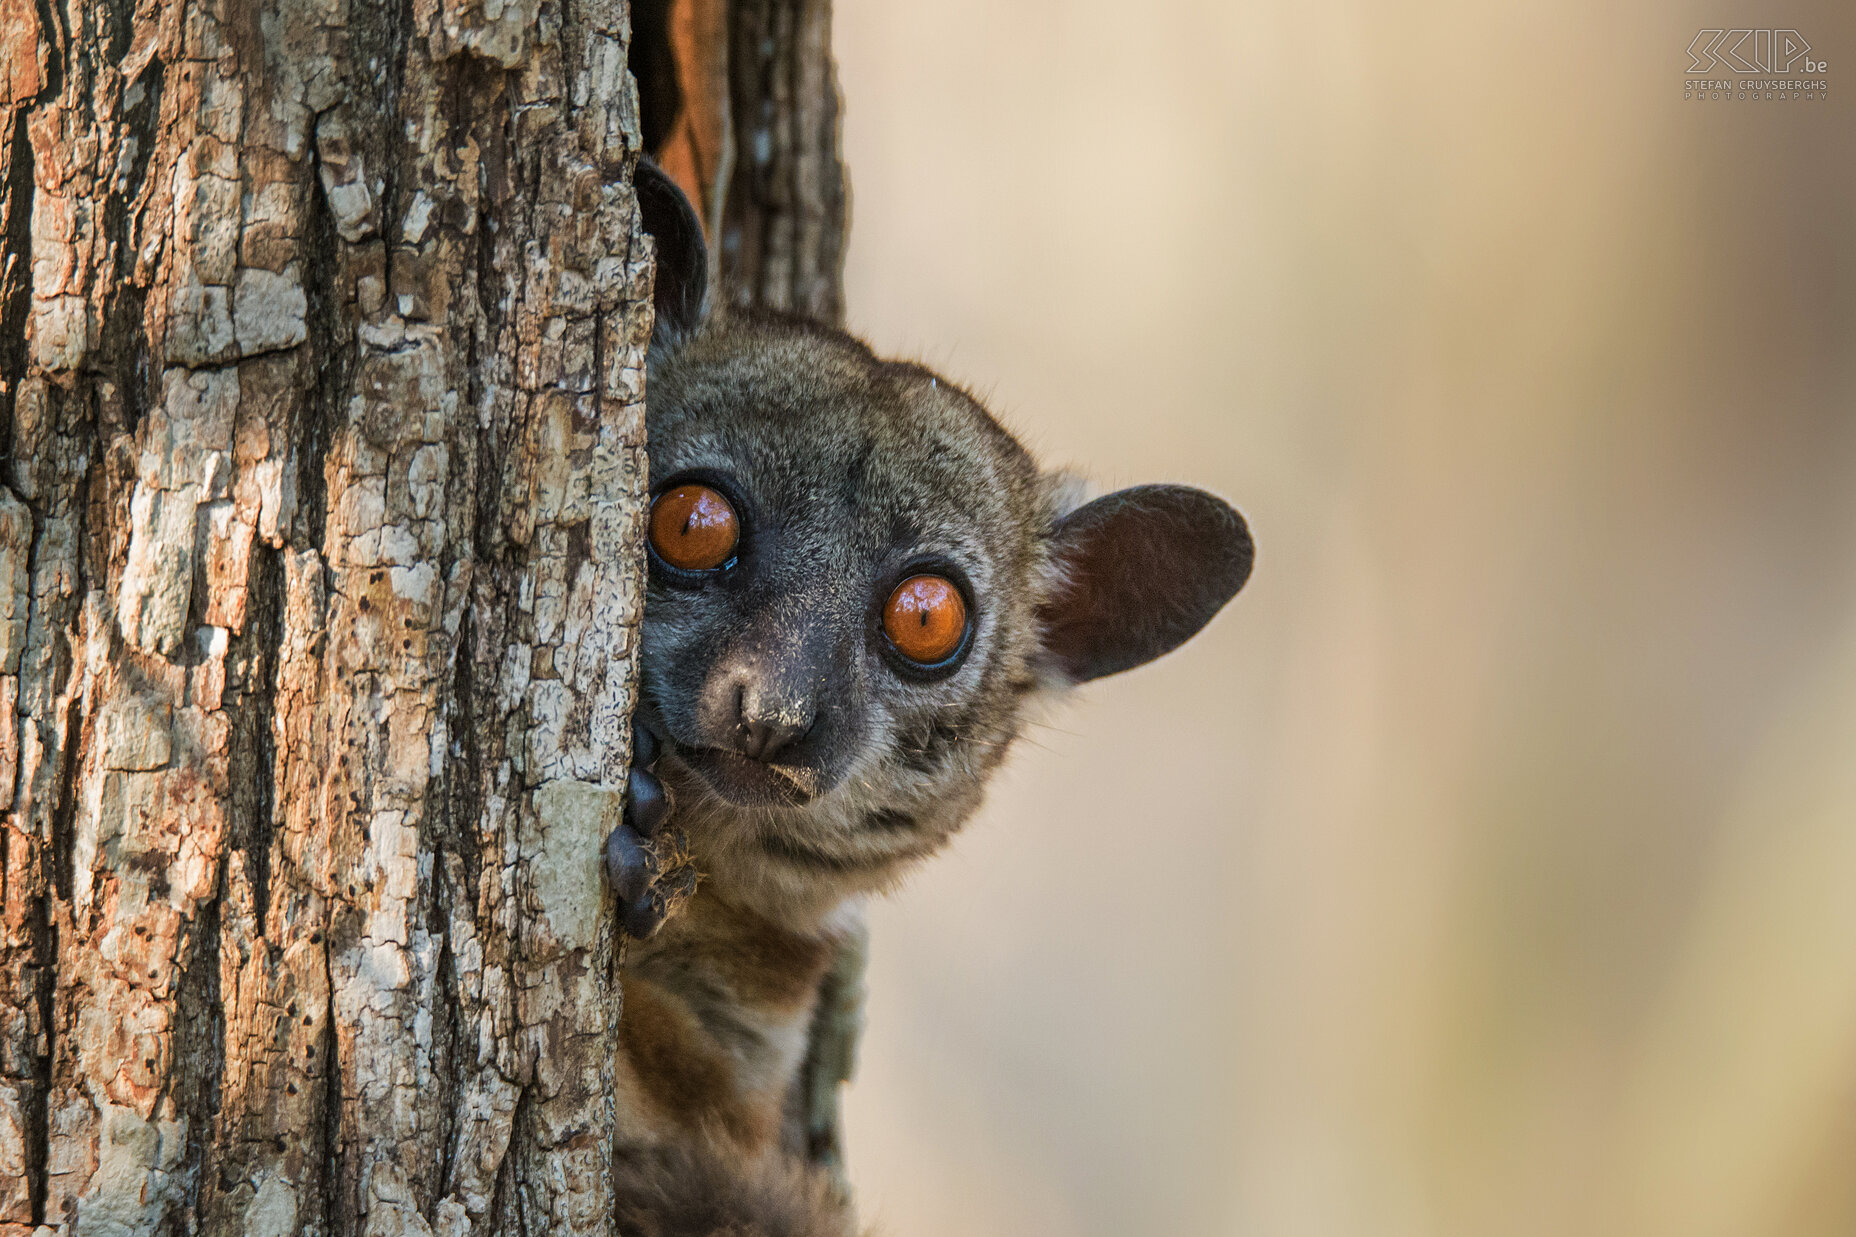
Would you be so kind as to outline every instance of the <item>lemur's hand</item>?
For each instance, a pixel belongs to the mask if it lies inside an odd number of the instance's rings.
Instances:
[[[632,767],[629,774],[623,822],[608,838],[605,853],[606,878],[618,896],[620,924],[628,934],[641,940],[651,935],[695,889],[699,875],[689,857],[686,836],[667,821],[670,805],[666,790],[653,771],[658,755],[658,739],[645,728],[634,725]]]

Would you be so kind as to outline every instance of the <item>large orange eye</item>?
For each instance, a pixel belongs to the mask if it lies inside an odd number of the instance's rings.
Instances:
[[[911,661],[924,665],[932,665],[945,660],[957,651],[966,633],[967,623],[966,605],[958,589],[947,578],[931,575],[916,575],[905,580],[891,593],[883,613],[884,630],[895,648]]]
[[[671,566],[691,571],[712,569],[728,562],[739,540],[739,524],[735,511],[723,495],[709,486],[692,483],[675,487],[661,494],[652,504],[649,533],[653,548]]]

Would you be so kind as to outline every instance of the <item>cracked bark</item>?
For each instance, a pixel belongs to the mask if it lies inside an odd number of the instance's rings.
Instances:
[[[734,156],[720,211],[721,291],[726,304],[788,310],[836,323],[843,314],[842,272],[848,215],[848,192],[839,146],[839,93],[830,50],[830,0],[729,0],[728,73]]]
[[[632,62],[643,92],[647,148],[699,208],[712,244],[716,302],[727,307],[777,309],[837,323],[843,314],[842,272],[848,219],[848,192],[839,141],[839,94],[831,51],[830,0],[638,0],[638,32]]]
[[[603,835],[617,819],[627,760],[645,476],[642,389],[651,270],[628,182],[640,139],[623,0],[44,4],[0,0],[0,702],[0,990],[0,1233],[422,1233],[607,1232],[616,941],[596,874]]]
[[[610,1233],[608,1190],[616,941],[596,875],[627,767],[645,483],[642,402],[651,270],[627,175],[643,143],[625,0],[110,0],[0,0],[0,708],[13,722],[0,728],[0,1233]],[[837,317],[845,210],[825,0],[678,0],[677,37],[696,85],[686,176],[719,236],[719,298]],[[823,1160],[836,1155],[836,1079],[847,1071],[856,1004],[839,994],[795,1104],[795,1137]]]

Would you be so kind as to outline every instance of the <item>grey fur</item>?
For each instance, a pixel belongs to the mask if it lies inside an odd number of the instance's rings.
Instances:
[[[983,783],[1018,733],[1027,696],[1050,676],[1041,656],[1038,610],[1053,589],[1052,549],[1058,487],[970,395],[918,366],[881,361],[851,337],[798,320],[756,316],[708,324],[651,372],[648,430],[656,490],[694,477],[724,488],[739,506],[744,532],[736,566],[694,582],[656,562],[647,599],[643,651],[646,723],[669,739],[662,771],[678,794],[676,815],[710,880],[753,893],[756,908],[788,923],[855,893],[888,885],[902,866],[934,851],[977,805]],[[972,633],[963,661],[944,677],[925,677],[900,664],[880,630],[880,607],[895,584],[924,565],[966,584]],[[805,733],[762,764],[773,777],[717,775],[710,749],[735,750],[744,709]]]

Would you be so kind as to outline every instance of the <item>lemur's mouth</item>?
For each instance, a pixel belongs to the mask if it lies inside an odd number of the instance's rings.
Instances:
[[[756,760],[728,750],[685,741],[674,734],[663,713],[647,690],[634,716],[635,724],[650,731],[663,745],[668,756],[688,770],[721,800],[738,807],[804,807],[832,788],[822,770],[807,765],[774,763]]]
[[[678,745],[674,754],[694,772],[721,798],[736,806],[805,806],[821,793],[821,776],[818,770],[802,766],[771,764],[712,747],[689,747]]]

